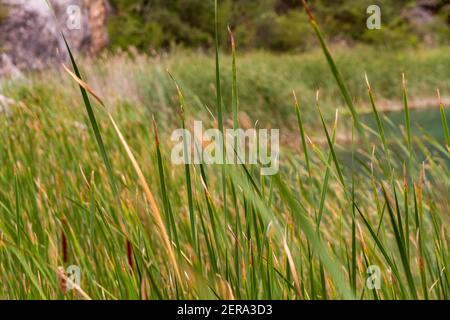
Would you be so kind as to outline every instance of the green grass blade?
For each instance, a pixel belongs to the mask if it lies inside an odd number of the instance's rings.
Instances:
[[[156,122],[154,118],[152,118],[154,132],[158,166],[159,177],[161,192],[163,200],[164,210],[166,214],[167,219],[167,223],[170,228],[169,229],[177,247],[178,253],[180,253],[180,244],[178,234],[174,217],[173,213],[168,196],[165,179],[162,155],[161,156],[160,144],[158,136],[158,131]]]
[[[234,36],[230,28],[228,28],[232,51],[232,101],[233,123],[233,127],[235,130],[239,128],[239,120],[238,116],[239,111],[238,96],[237,75],[236,56],[236,44]],[[235,144],[236,147],[239,144]]]
[[[354,105],[352,97],[338,68],[330,52],[320,29],[305,0],[302,0],[303,5],[309,17],[310,24],[312,27],[320,43],[322,50],[329,65],[333,75],[337,83],[341,93],[350,111],[353,118],[354,123],[366,146],[368,146],[368,141],[367,143],[365,132],[360,122],[358,114]]]
[[[393,175],[392,169],[391,158],[387,142],[384,128],[377,108],[375,102],[373,95],[371,86],[368,79],[367,74],[365,76],[368,93],[372,109],[377,125],[378,132],[383,146],[383,150],[387,158],[389,170],[389,174],[392,179],[392,173]]]
[[[226,228],[228,212],[227,211],[226,173],[225,158],[226,160],[226,147],[224,130],[224,126],[222,104],[221,82],[220,69],[219,41],[218,10],[218,0],[215,0],[215,19],[214,23],[215,29],[215,54],[216,76],[216,96],[217,114],[218,126],[223,138],[222,145],[222,156],[223,164],[221,168],[222,172],[222,188],[223,206],[225,223],[224,224],[224,228]]]
[[[450,153],[450,139],[449,128],[446,116],[444,105],[440,97],[440,94],[438,89],[437,92],[439,100],[439,104],[441,119],[442,127],[444,134],[445,142],[447,147],[447,151],[449,151]]]
[[[187,187],[188,204],[190,221],[191,231],[191,235],[193,246],[193,248],[197,248],[197,237],[196,218],[194,210],[193,196],[192,189],[192,185],[189,160],[186,156],[189,154],[189,150],[188,139],[186,135],[185,116],[186,105],[184,96],[178,84],[173,76],[169,73],[170,76],[174,82],[177,91],[178,97],[178,101],[180,105],[180,109],[181,123],[183,131],[183,151],[185,164],[184,165],[185,171],[186,189]]]
[[[410,263],[407,254],[402,233],[402,227],[395,219],[393,210],[391,205],[390,200],[383,185],[382,187],[383,195],[384,195],[387,206],[388,211],[393,229],[394,230],[394,234],[399,251],[402,263],[406,276],[411,295],[414,299],[418,298],[412,273],[410,267]]]
[[[412,153],[411,131],[411,124],[409,108],[408,101],[408,96],[406,86],[406,82],[404,74],[402,75],[403,93],[403,99],[405,122],[406,133],[407,139],[407,143],[409,155],[409,161],[411,161]]]
[[[111,187],[113,192],[118,200],[118,191],[112,168],[102,137],[91,103],[87,92],[85,88],[80,85],[79,87],[81,92],[84,103],[94,134],[97,143],[109,177]],[[63,39],[69,54],[70,58],[74,71],[76,75],[79,79],[83,80],[80,72],[71,50],[69,45],[64,35],[62,34]]]
[[[302,230],[314,248],[327,271],[335,282],[337,289],[345,299],[353,299],[354,297],[351,289],[344,280],[339,264],[331,255],[326,248],[317,233],[311,225],[307,218],[304,216],[303,211],[286,185],[277,174],[274,179],[282,197],[288,204],[290,208],[296,215],[300,222],[299,226]]]
[[[305,135],[302,118],[301,116],[300,107],[295,91],[293,91],[293,95],[295,104],[295,108],[297,120],[298,127],[300,132],[303,151],[307,169],[310,180],[312,176],[310,160],[309,156],[306,142]]]

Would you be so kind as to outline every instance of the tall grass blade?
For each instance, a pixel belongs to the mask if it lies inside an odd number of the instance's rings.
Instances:
[[[106,168],[109,178],[111,187],[113,192],[118,200],[118,191],[112,168],[101,134],[90,100],[85,86],[82,85],[83,80],[82,79],[81,74],[75,60],[69,45],[64,35],[62,34],[63,39],[69,54],[70,58],[75,74],[72,74],[72,72],[64,66],[67,72],[78,82],[83,99],[94,134],[98,146]],[[94,93],[94,97],[99,98],[96,97]]]
[[[135,157],[118,126],[110,113],[106,109],[104,102],[99,98],[87,84],[70,71],[69,74],[88,92],[93,93],[93,95],[99,103],[99,104],[103,106],[111,122],[120,142],[124,148],[129,159],[136,173],[147,200],[150,206],[153,217],[161,233],[163,243],[168,253],[170,262],[181,287],[183,287],[183,283],[179,267],[174,254],[171,242],[170,243],[169,237],[156,201],[147,183],[144,175]]]
[[[329,65],[333,75],[337,83],[341,93],[352,115],[354,123],[366,146],[368,146],[368,141],[367,143],[365,132],[362,126],[356,109],[354,105],[353,100],[350,93],[340,72],[330,52],[320,29],[308,5],[305,0],[301,0],[306,12],[308,15],[310,24],[312,27],[320,43],[323,52]]]
[[[444,134],[445,141],[447,148],[447,149],[450,153],[450,139],[449,128],[446,116],[444,105],[441,99],[439,90],[437,90],[438,100],[439,98],[439,104],[441,119],[442,126]]]
[[[221,82],[220,69],[219,42],[218,9],[218,0],[215,0],[215,48],[216,80],[216,95],[217,115],[218,125],[219,129],[222,134],[223,139],[221,147],[222,149],[222,163],[225,164],[226,154],[226,147],[224,131],[224,126],[222,104]],[[222,164],[221,168],[222,172],[222,186],[223,208],[225,222],[224,227],[226,229],[228,212],[227,209],[226,174],[226,166]]]
[[[293,95],[295,104],[295,108],[297,120],[297,122],[299,129],[301,137],[303,151],[307,169],[310,180],[312,176],[310,161],[306,142],[305,135],[302,118],[301,116],[300,107],[295,91],[293,91]]]

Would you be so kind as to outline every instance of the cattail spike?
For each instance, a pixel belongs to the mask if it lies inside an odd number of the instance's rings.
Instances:
[[[126,242],[127,250],[127,259],[130,270],[132,271],[134,270],[133,261],[133,251],[131,242],[127,239],[127,244]]]
[[[64,265],[67,264],[68,260],[68,249],[67,238],[64,229],[67,225],[67,221],[64,219],[63,218],[62,223],[61,238],[61,242],[62,258]]]
[[[156,121],[154,115],[152,115],[152,122],[155,138],[155,142],[158,147],[159,145],[159,140],[157,126]]]

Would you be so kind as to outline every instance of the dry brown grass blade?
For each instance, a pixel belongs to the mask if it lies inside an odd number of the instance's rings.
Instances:
[[[99,97],[87,83],[82,80],[74,73],[67,67],[63,64],[62,65],[63,67],[66,72],[83,88],[88,92],[104,107],[105,107],[105,105],[101,98]]]
[[[182,288],[184,287],[180,272],[172,246],[158,206],[152,192],[147,183],[144,175],[128,144],[111,114],[105,109],[114,129],[130,160],[137,175],[142,188],[143,188],[146,199],[150,206],[152,215],[161,233],[162,239],[168,253],[170,262],[175,272],[175,274]],[[74,80],[88,92],[104,107],[106,107],[102,100],[91,88],[87,83],[80,79],[71,71],[67,67],[63,65],[64,68]]]
[[[287,243],[286,238],[284,240],[284,246],[291,271],[293,278],[296,290],[299,297],[302,298],[302,294],[301,290],[300,283],[294,261],[290,250]]]
[[[181,285],[183,284],[181,276],[175,256],[172,246],[159,209],[156,202],[154,197],[147,183],[144,175],[141,169],[128,144],[122,134],[111,114],[108,113],[111,122],[130,160],[138,177],[140,183],[144,191],[147,200],[151,208],[152,214],[161,233],[163,240],[165,246],[169,255],[169,258],[176,274],[177,279],[179,280]]]
[[[307,4],[306,0],[301,0],[301,2],[310,20],[311,21],[315,21],[314,17],[310,9],[308,4]]]

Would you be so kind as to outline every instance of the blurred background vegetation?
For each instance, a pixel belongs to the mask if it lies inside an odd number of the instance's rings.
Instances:
[[[358,43],[397,48],[422,45],[433,46],[450,43],[450,0],[316,0],[310,2],[315,14],[320,21],[330,41],[350,45]],[[144,51],[176,46],[209,48],[213,46],[214,32],[213,24],[214,14],[214,1],[196,0],[110,0],[113,10],[109,27],[112,48],[126,48],[132,46]],[[299,0],[220,0],[219,22],[222,32],[222,45],[227,46],[225,27],[229,24],[237,37],[241,49],[263,49],[277,51],[303,51],[315,45],[309,28],[307,18],[301,8]],[[372,4],[377,4],[381,7],[382,30],[368,30],[366,26],[367,7]]]

